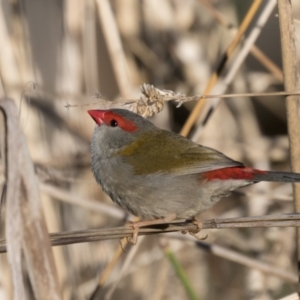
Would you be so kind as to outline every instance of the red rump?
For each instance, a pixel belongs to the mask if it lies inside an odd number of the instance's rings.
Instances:
[[[89,110],[88,112],[97,124],[100,126],[104,123],[109,126],[110,126],[111,121],[116,121],[119,127],[128,132],[134,132],[138,129],[134,122],[123,117],[109,110]]]
[[[206,179],[211,180],[228,180],[232,179],[237,180],[250,180],[254,179],[255,175],[263,174],[267,174],[269,172],[250,168],[246,167],[232,167],[230,168],[226,168],[205,172],[203,175]]]

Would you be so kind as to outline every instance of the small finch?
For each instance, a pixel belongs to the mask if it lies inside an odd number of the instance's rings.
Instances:
[[[238,188],[261,181],[282,182],[300,182],[300,174],[288,172],[282,172],[264,171],[246,167],[242,163],[232,160],[220,152],[210,148],[199,145],[177,134],[155,127],[152,123],[140,116],[127,110],[116,109],[108,110],[89,110],[88,112],[96,123],[91,145],[92,161],[92,170],[97,181],[112,200],[134,215],[140,217],[141,221],[132,224],[135,230],[132,242],[136,242],[138,228],[147,225],[168,222],[178,219],[190,220],[200,213],[206,210],[232,191]]]

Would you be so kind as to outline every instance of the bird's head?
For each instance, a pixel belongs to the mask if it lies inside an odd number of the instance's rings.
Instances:
[[[134,113],[127,110],[121,109],[111,109],[107,110],[89,110],[88,112],[93,119],[97,125],[94,133],[92,145],[96,147],[94,150],[102,152],[102,155],[109,155],[117,150],[130,144],[136,140],[145,133],[155,129],[154,125],[142,117]]]

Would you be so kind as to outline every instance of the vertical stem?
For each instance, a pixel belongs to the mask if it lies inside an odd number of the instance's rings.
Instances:
[[[221,59],[210,79],[202,95],[208,95],[211,91],[215,85],[225,65],[228,60],[232,55],[239,44],[245,32],[248,28],[254,17],[262,2],[261,0],[254,0],[243,20],[234,38],[226,50]],[[180,133],[183,136],[187,136],[189,133],[193,125],[197,119],[207,100],[204,98],[200,98],[197,103],[184,125]]]
[[[166,249],[164,250],[166,255],[169,260],[181,282],[187,293],[189,299],[192,300],[197,300],[199,299],[195,291],[192,286],[190,281],[187,276],[184,270],[178,261],[176,257],[172,251],[168,248],[164,248]]]
[[[295,43],[295,34],[293,22],[294,18],[292,12],[292,8],[290,0],[278,0],[279,22],[280,26],[281,42],[282,56],[284,76],[284,83],[286,91],[296,90],[300,89],[299,63],[298,61]],[[300,172],[300,96],[287,96],[286,101],[290,147],[292,170],[295,172]],[[293,185],[294,191],[294,204],[296,212],[300,212],[300,183]],[[298,263],[298,275],[300,275],[300,229],[299,226],[296,230],[297,257]],[[299,279],[298,293],[300,293],[300,281]]]
[[[96,0],[98,11],[99,18],[102,28],[105,40],[108,50],[118,86],[122,97],[129,98],[132,93],[132,86],[126,61],[126,57],[123,48],[119,32],[113,12],[110,1],[108,0]]]
[[[32,161],[29,155],[25,137],[20,129],[17,108],[13,101],[9,99],[4,98],[0,100],[0,109],[4,112],[6,120],[7,150],[7,179],[6,232],[8,255],[12,268],[14,288],[14,299],[25,299],[25,292],[23,287],[21,247],[22,245],[25,254],[27,267],[32,288],[36,299],[45,300],[58,300],[62,299],[49,237],[39,195],[39,191]]]

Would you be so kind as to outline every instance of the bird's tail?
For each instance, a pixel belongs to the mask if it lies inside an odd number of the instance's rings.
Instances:
[[[254,175],[252,180],[255,181],[260,181],[279,182],[300,182],[300,173],[284,172],[267,171],[259,172],[255,173],[255,171],[259,171],[254,169]]]
[[[244,180],[252,182],[266,181],[273,182],[300,182],[300,173],[285,172],[265,171],[250,168],[246,167],[231,167],[227,168],[219,169],[206,172],[205,175],[206,179],[211,180]]]

